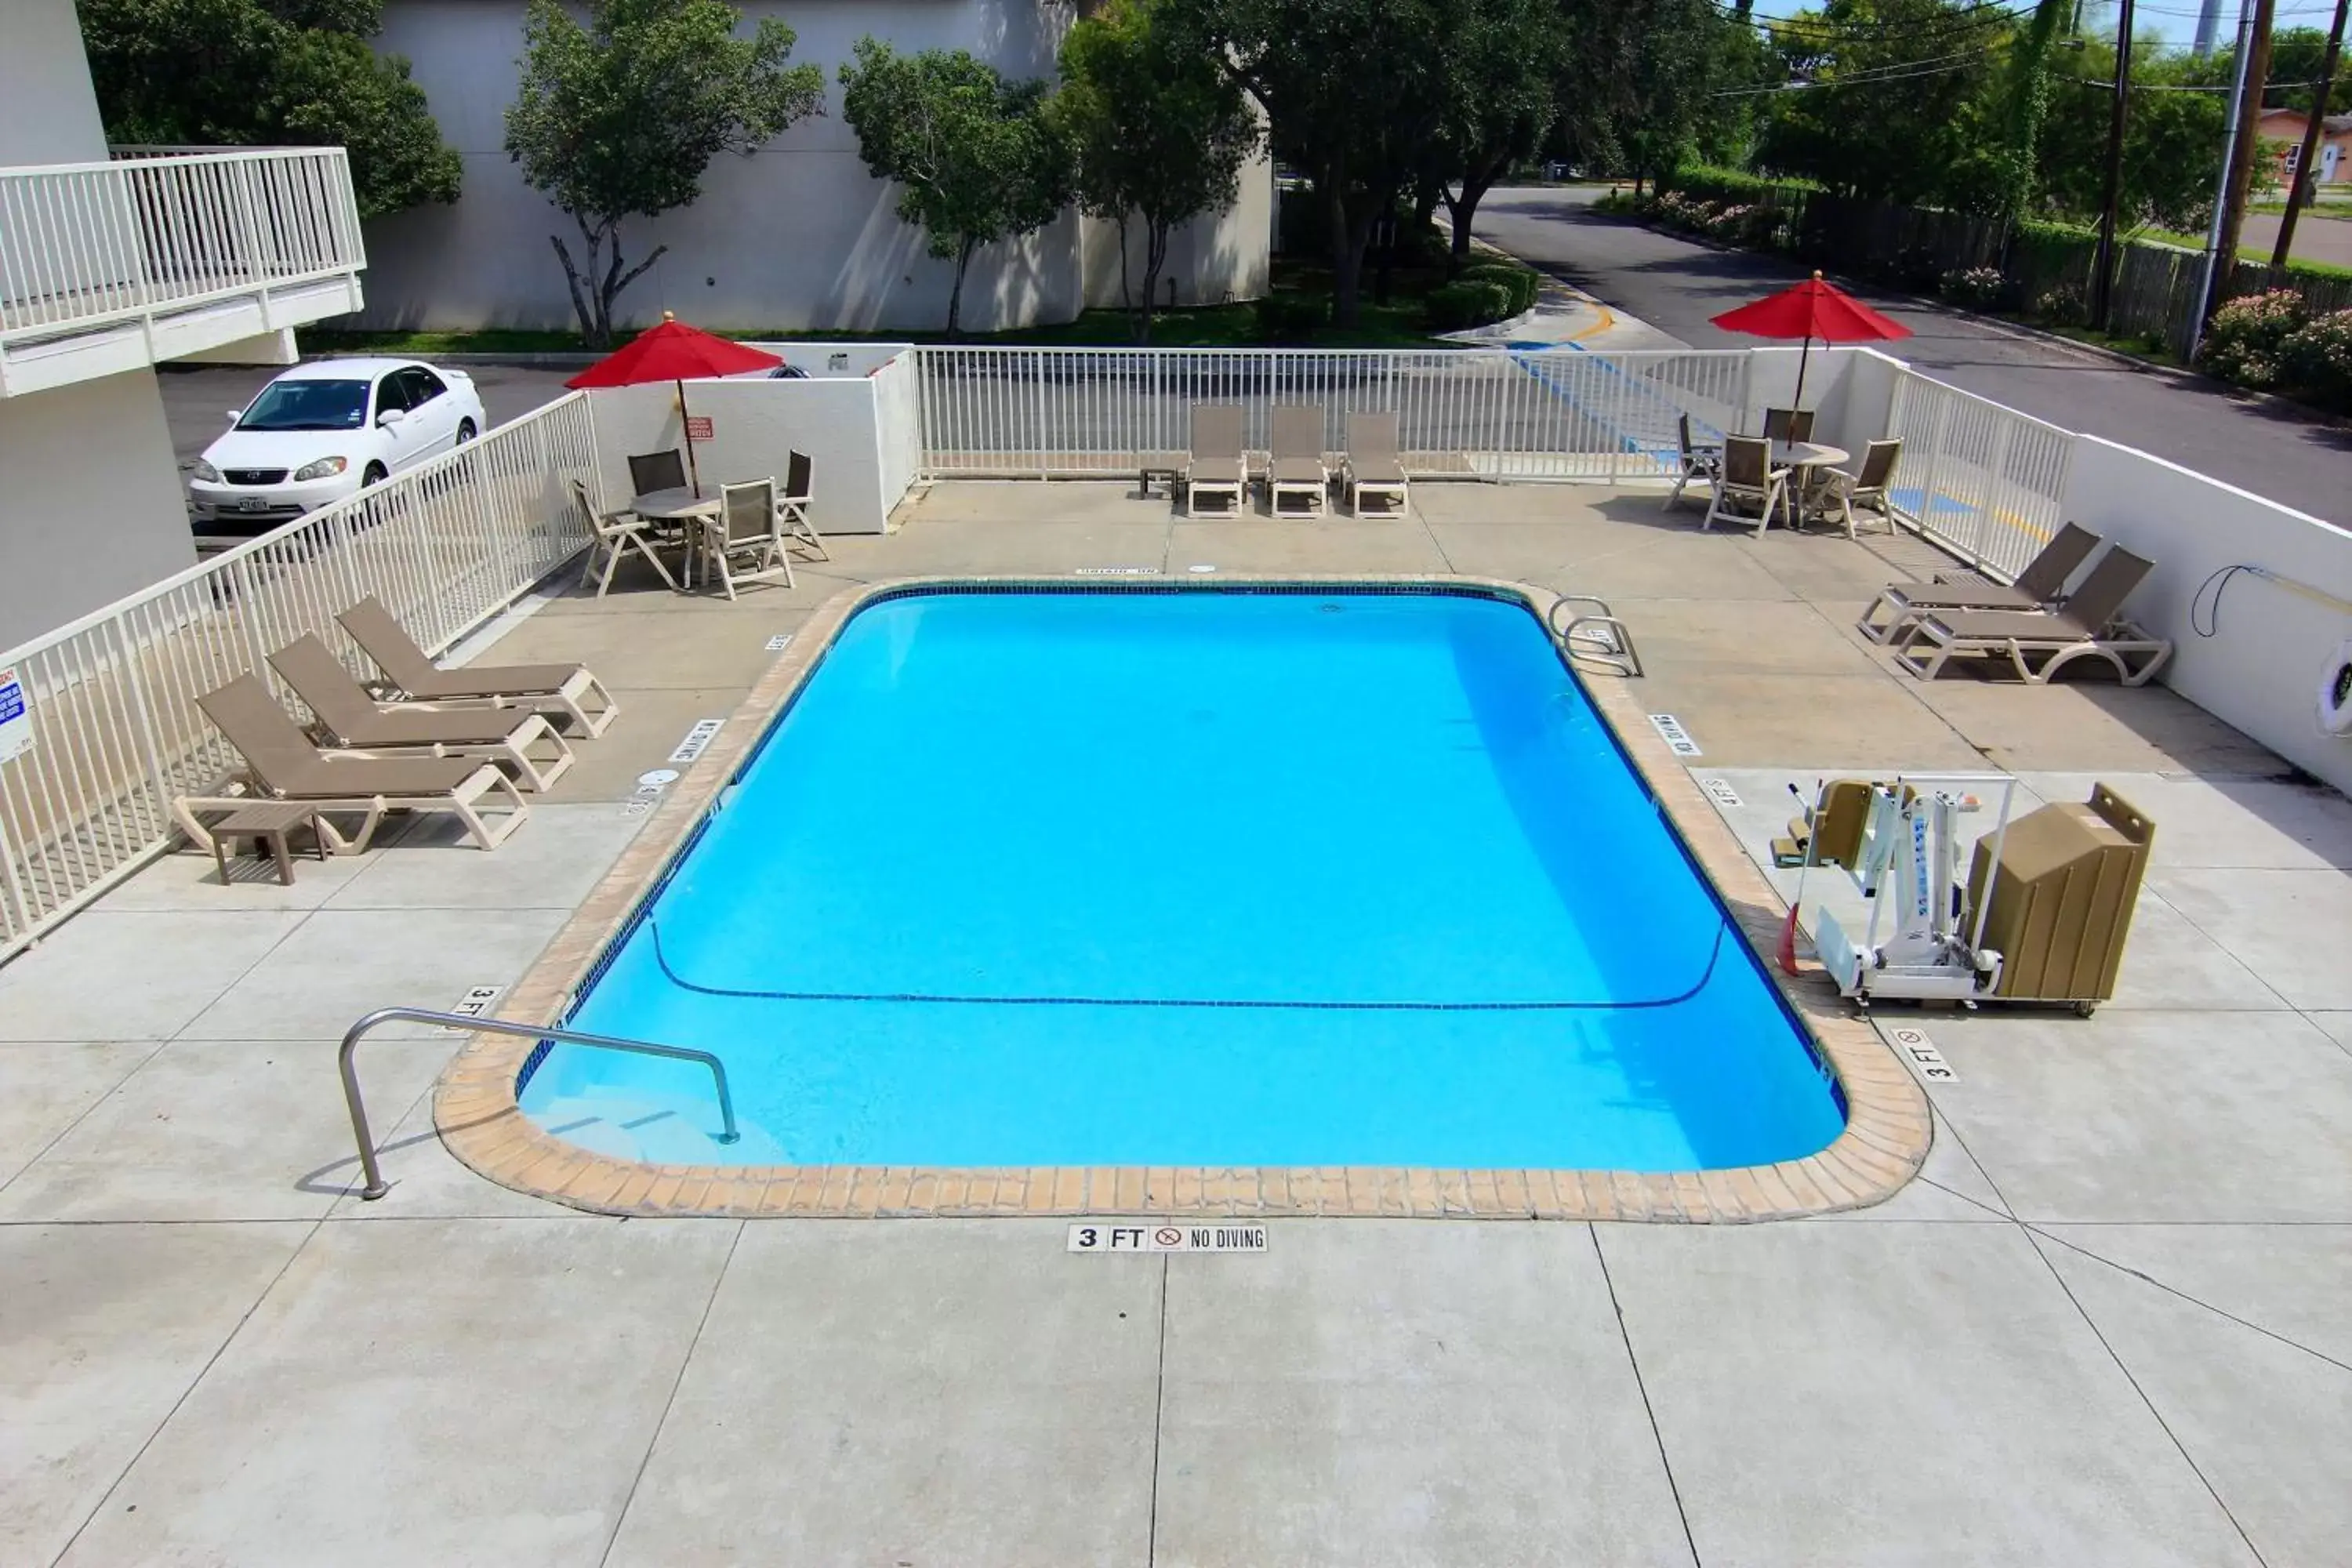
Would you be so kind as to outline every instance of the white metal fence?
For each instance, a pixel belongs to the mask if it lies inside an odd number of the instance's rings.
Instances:
[[[1905,368],[1897,372],[1886,434],[1905,442],[1893,487],[1895,509],[1925,533],[1994,574],[2012,579],[2063,523],[2063,501],[2075,437],[2068,431]]]
[[[363,670],[333,616],[369,595],[382,599],[427,649],[442,649],[574,555],[589,537],[568,490],[573,478],[597,487],[593,425],[585,395],[573,394],[433,461],[243,545],[81,621],[0,656],[0,671],[13,668],[28,695],[33,745],[0,765],[0,957],[24,945],[169,845],[171,799],[209,787],[236,764],[234,752],[204,720],[195,700],[244,672],[274,681],[265,658],[305,632],[317,633]]]
[[[926,477],[1078,477],[1130,471],[1142,453],[1181,452],[1189,446],[1189,410],[1193,404],[1238,403],[1245,411],[1245,445],[1265,450],[1273,405],[1297,402],[1323,411],[1327,450],[1343,450],[1347,414],[1396,412],[1405,467],[1415,473],[1516,479],[1620,479],[1672,472],[1679,416],[1687,416],[1701,440],[1747,426],[1750,357],[1743,351],[1591,353],[1573,349],[1421,351],[1165,350],[921,347],[916,351]]]
[[[126,149],[112,162],[0,169],[0,341],[52,334],[316,278],[346,274],[363,265],[363,251],[345,151],[331,147],[221,151]]]

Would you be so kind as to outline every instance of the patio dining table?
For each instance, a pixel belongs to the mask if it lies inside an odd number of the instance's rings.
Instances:
[[[647,521],[676,524],[683,534],[688,554],[681,574],[681,584],[692,584],[694,563],[698,555],[700,528],[719,519],[724,500],[720,495],[698,495],[694,489],[681,485],[635,496],[627,510]]]
[[[1851,458],[1849,450],[1822,442],[1777,440],[1769,442],[1769,460],[1772,466],[1791,470],[1791,482],[1784,491],[1784,513],[1791,529],[1801,521],[1801,500],[1811,481],[1814,468],[1841,465]]]

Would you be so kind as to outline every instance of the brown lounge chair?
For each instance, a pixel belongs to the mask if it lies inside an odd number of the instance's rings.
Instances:
[[[1229,516],[1238,514],[1245,482],[1245,462],[1243,442],[1244,410],[1237,405],[1193,405],[1191,411],[1191,447],[1184,476],[1188,514],[1200,515],[1210,510]]]
[[[1349,413],[1347,421],[1347,451],[1341,476],[1350,510],[1363,516],[1367,500],[1378,500],[1381,511],[1402,513],[1408,504],[1408,483],[1399,454],[1399,417],[1395,413]]]
[[[196,814],[205,810],[236,809],[261,798],[301,803],[318,809],[320,838],[332,854],[356,853],[365,848],[386,811],[399,809],[446,809],[457,815],[479,847],[492,850],[526,819],[530,806],[497,764],[474,759],[419,757],[393,758],[322,752],[316,748],[256,676],[245,675],[198,700],[205,714],[244,757],[254,794],[184,796],[173,802],[173,818],[200,847],[210,849],[214,841]],[[363,818],[356,833],[346,836],[326,821],[324,812],[360,812]],[[486,818],[484,805],[499,814]]]
[[[1273,515],[1320,515],[1326,509],[1330,476],[1323,458],[1324,416],[1321,408],[1306,405],[1281,405],[1272,409],[1267,500]],[[1298,503],[1294,513],[1286,513],[1284,503],[1286,497]]]
[[[2106,658],[2125,686],[2142,686],[2163,666],[2173,647],[2168,640],[2152,637],[2117,616],[2124,603],[2151,568],[2151,563],[2118,547],[2111,547],[2061,610],[2050,613],[2007,611],[1950,611],[1927,614],[1918,620],[1896,651],[1897,660],[1922,679],[1933,679],[1953,657],[2007,657],[2021,679],[2033,684],[2046,683],[2061,668],[2083,656]]]
[[[437,668],[380,601],[369,596],[337,616],[339,623],[385,676],[392,697],[411,701],[452,704],[523,705],[563,713],[592,739],[606,731],[619,711],[608,689],[582,666],[562,664]],[[586,703],[591,698],[601,705],[592,710]]]
[[[1910,629],[1925,613],[1971,609],[2020,611],[2055,610],[2066,582],[2099,544],[2100,537],[2069,521],[2018,575],[2013,585],[2001,585],[1980,577],[1957,574],[1927,584],[1898,584],[1885,586],[1856,624],[1856,630],[1872,641],[1887,645]],[[1882,622],[1876,618],[1883,607],[1888,617]]]
[[[541,793],[573,764],[574,755],[570,746],[541,713],[493,709],[438,709],[418,706],[381,708],[317,636],[308,634],[268,657],[271,665],[313,713],[318,722],[338,748],[398,753],[422,752],[434,756],[477,756],[508,765],[524,788]]]

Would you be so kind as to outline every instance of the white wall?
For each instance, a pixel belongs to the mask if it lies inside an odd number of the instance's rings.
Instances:
[[[893,190],[867,174],[840,110],[837,68],[869,32],[902,49],[965,48],[1016,77],[1050,77],[1067,8],[1031,0],[740,0],[747,17],[779,16],[798,32],[793,60],[818,64],[827,76],[827,108],[747,159],[723,155],[708,170],[697,205],[624,226],[624,249],[633,262],[663,243],[671,248],[620,297],[628,324],[649,324],[665,310],[714,330],[928,331],[944,326],[952,263],[928,257],[920,234],[898,220]],[[416,208],[368,225],[368,306],[358,320],[375,327],[571,327],[575,321],[550,236],[561,233],[581,258],[572,223],[525,185],[503,149],[503,112],[513,98],[521,47],[522,0],[388,0],[380,48],[408,57],[445,137],[463,157],[465,193],[455,205]],[[963,324],[975,332],[1074,318],[1101,279],[1074,212],[1021,243],[992,247],[974,258],[963,297]],[[1171,250],[1184,300],[1252,297],[1264,290],[1270,171],[1260,164],[1252,194],[1224,220],[1205,222]],[[1114,242],[1107,294],[1117,296]]]
[[[2153,562],[2155,567],[2126,605],[2126,614],[2177,646],[2161,680],[2212,714],[2341,791],[2352,794],[2352,742],[2328,735],[2318,724],[2315,710],[2319,684],[2341,641],[2352,633],[2352,614],[2248,574],[2234,575],[2222,593],[2216,636],[2199,637],[2191,624],[2191,602],[2214,573],[2239,563],[2265,568],[2352,603],[2352,532],[2154,457],[2092,437],[2076,436],[2063,515]]]
[[[797,448],[812,457],[812,521],[824,533],[882,533],[898,496],[887,495],[874,379],[859,375],[801,380],[743,379],[688,382],[684,390],[689,413],[712,420],[713,437],[695,442],[694,459],[704,491],[713,494],[721,484],[773,477],[782,482],[791,450]],[[676,388],[671,383],[593,391],[590,395],[604,493],[610,504],[619,505],[632,493],[627,456],[685,446]]]
[[[194,563],[193,538],[153,370],[142,369],[0,402],[0,651],[23,643]]]
[[[0,0],[0,166],[98,162],[107,159],[108,148],[72,0]]]
[[[1765,346],[1750,350],[1748,421],[1744,427],[1748,432],[1760,431],[1765,409],[1791,406],[1798,395],[1798,380],[1802,368],[1802,406],[1816,411],[1816,438],[1846,447],[1831,430],[1845,432],[1850,425],[1845,412],[1851,370],[1860,355],[1858,351],[1816,345],[1807,354],[1797,346]]]

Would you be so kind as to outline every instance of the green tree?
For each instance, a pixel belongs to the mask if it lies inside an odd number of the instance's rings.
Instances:
[[[573,219],[585,251],[578,264],[560,235],[551,235],[583,335],[593,347],[612,341],[614,300],[667,251],[660,244],[633,266],[625,265],[620,227],[626,217],[653,216],[696,201],[707,165],[723,150],[750,154],[796,120],[822,111],[824,82],[819,68],[787,64],[796,36],[780,21],[762,19],[750,39],[735,36],[740,14],[724,0],[593,0],[584,28],[555,0],[530,0],[520,91],[506,115],[506,149],[531,184]]]
[[[1715,96],[1721,89],[1753,86],[1782,70],[1745,22],[1726,16],[1706,0],[1560,0],[1562,75],[1558,93],[1560,113],[1552,145],[1562,156],[1590,171],[1632,174],[1637,186],[1674,169],[1688,153],[1709,142],[1716,151],[1744,144],[1748,135],[1748,100]]]
[[[1789,79],[1804,86],[1769,98],[1759,130],[1755,161],[1764,172],[1811,179],[1841,195],[1878,201],[1975,208],[1999,205],[2002,177],[1993,160],[2001,142],[1992,87],[2013,20],[2006,10],[1969,0],[1830,0],[1817,12],[1801,12],[1774,25],[1772,37]]]
[[[1160,0],[1176,37],[1217,60],[1265,110],[1276,155],[1307,174],[1326,213],[1331,249],[1335,323],[1346,328],[1358,321],[1363,258],[1374,226],[1424,166],[1426,147],[1438,132],[1445,103],[1438,39],[1454,14],[1447,0]]]
[[[930,255],[955,262],[946,329],[950,339],[960,332],[961,292],[971,257],[981,246],[1031,233],[1056,216],[1070,198],[1069,158],[1058,129],[1044,110],[1045,84],[1010,80],[967,52],[930,50],[907,57],[868,36],[856,45],[854,62],[840,67],[844,116],[856,131],[868,171],[901,186],[896,211],[903,221],[923,228]]]
[[[2200,232],[2209,223],[2226,133],[2227,92],[2189,89],[2228,87],[2235,64],[2226,54],[2200,61],[2171,52],[2135,48],[2118,202],[2120,224],[2126,231],[2152,225],[2177,231]],[[2103,195],[2104,159],[2108,132],[2116,52],[2111,43],[2090,40],[2054,78],[2047,119],[2036,152],[2037,204],[2043,211],[2086,222],[2095,221]]]
[[[1149,0],[1117,0],[1102,13],[1075,24],[1059,55],[1063,86],[1050,104],[1071,152],[1076,192],[1082,210],[1118,226],[1123,294],[1128,287],[1127,241],[1130,216],[1140,220],[1144,233],[1144,268],[1137,338],[1149,342],[1159,279],[1174,226],[1234,201],[1240,168],[1260,143],[1259,122],[1236,86],[1204,54],[1185,48],[1155,24]]]
[[[462,169],[457,153],[445,143],[404,58],[376,55],[367,41],[380,32],[382,0],[80,0],[78,11],[106,132],[114,142],[201,145],[341,145],[348,150],[357,205],[363,217],[427,203],[456,200]]]
[[[1432,138],[1435,194],[1447,209],[1452,229],[1451,272],[1470,255],[1473,222],[1483,195],[1517,163],[1533,155],[1557,120],[1567,35],[1560,22],[1559,0],[1454,0],[1447,27],[1431,42],[1442,56],[1443,80],[1436,135]]]

